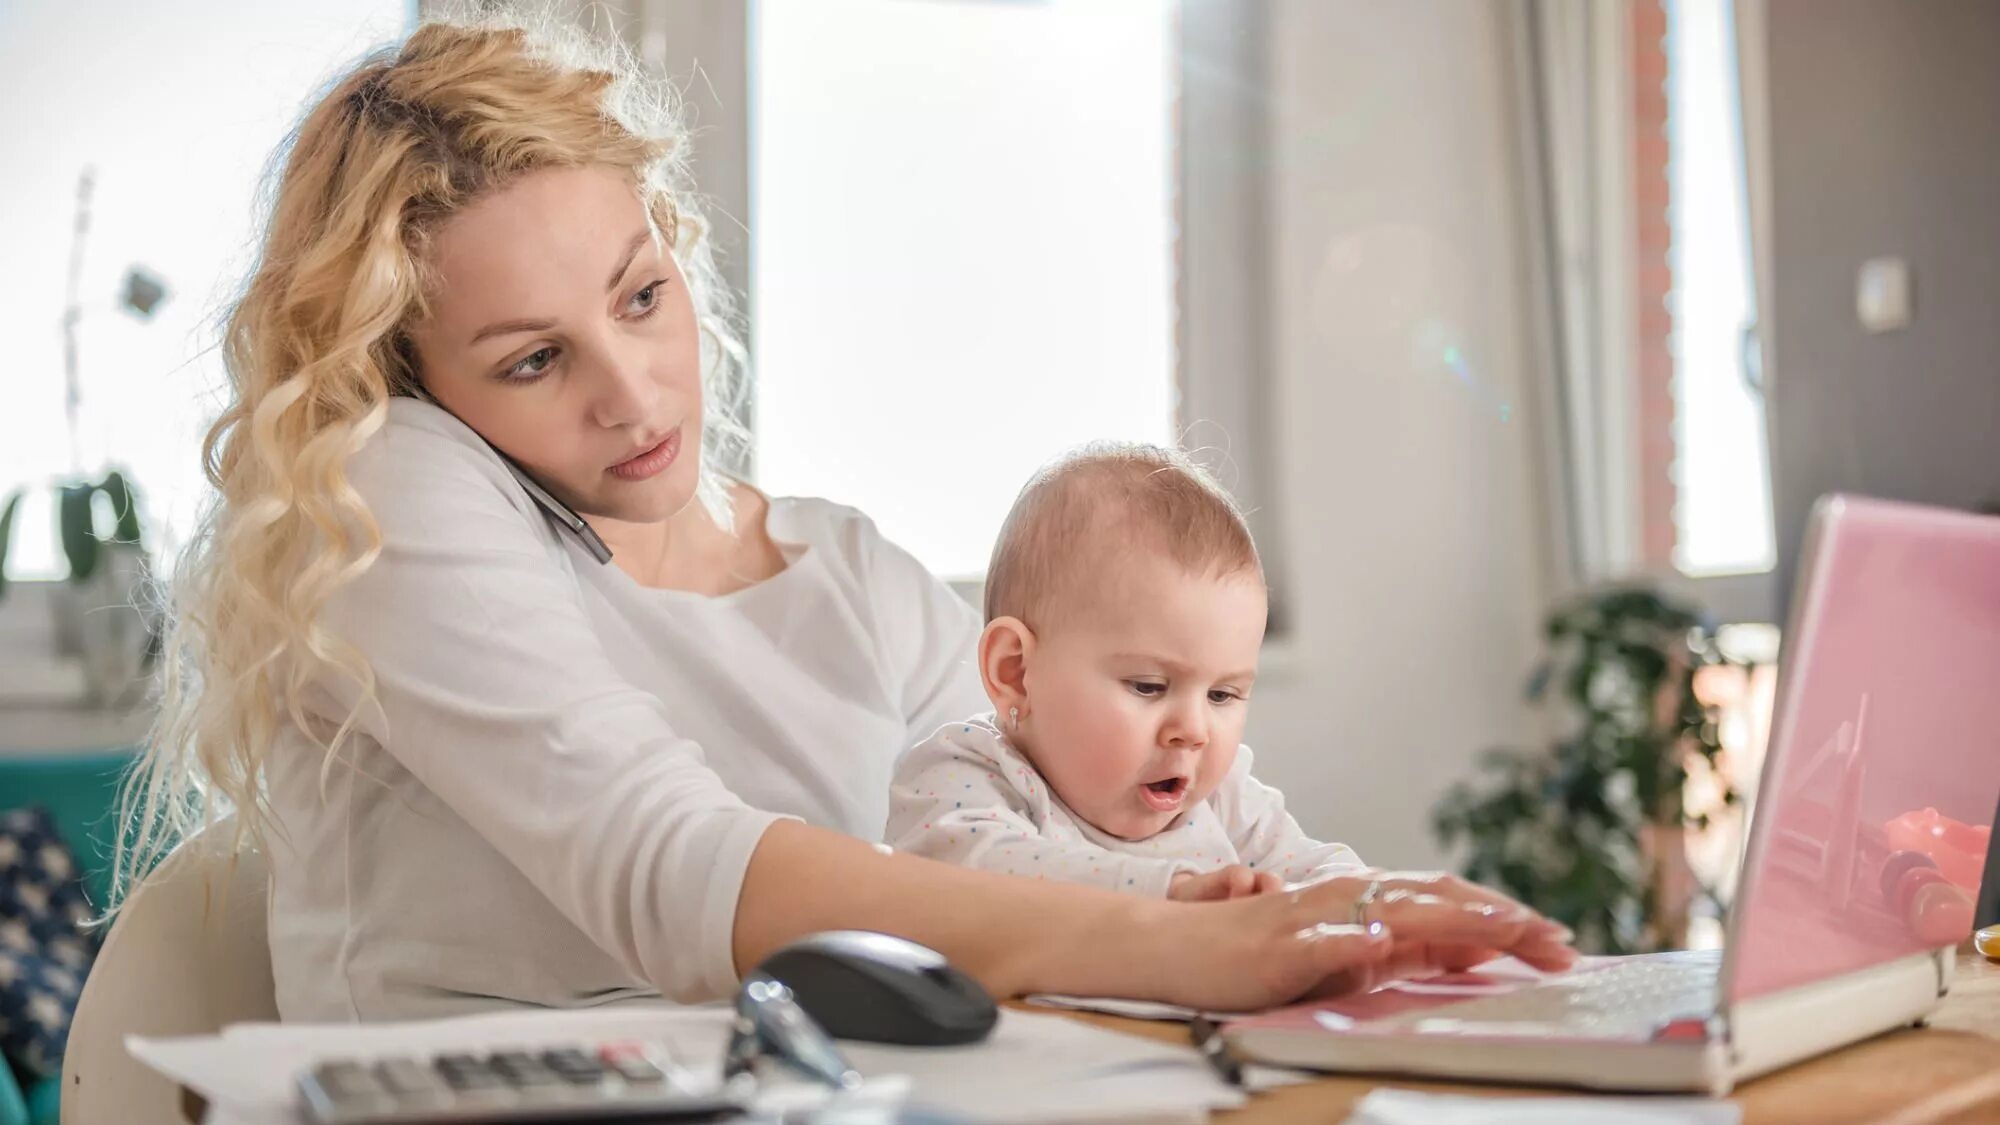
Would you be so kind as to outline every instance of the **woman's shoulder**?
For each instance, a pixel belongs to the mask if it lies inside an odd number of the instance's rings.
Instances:
[[[475,431],[440,406],[416,398],[391,398],[384,423],[354,452],[347,465],[348,480],[379,520],[395,520],[400,516],[428,520],[505,509],[529,515],[534,511],[532,501],[513,477],[505,462]]]

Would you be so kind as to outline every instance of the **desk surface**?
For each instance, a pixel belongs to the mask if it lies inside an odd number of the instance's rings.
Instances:
[[[1953,988],[1927,1028],[1897,1031],[1794,1066],[1746,1084],[1731,1099],[1743,1107],[1745,1125],[1792,1123],[1811,1125],[1893,1121],[1898,1125],[1970,1125],[1974,1122],[2000,1122],[2000,967],[1967,950],[1961,952]],[[1331,1076],[1257,1096],[1246,1108],[1216,1115],[1217,1125],[1259,1125],[1307,1121],[1340,1122],[1354,1103],[1378,1085],[1490,1096],[1544,1096],[1561,1091]],[[1184,1025],[1079,1013],[1076,1017],[1107,1028],[1153,1038],[1185,1041]]]

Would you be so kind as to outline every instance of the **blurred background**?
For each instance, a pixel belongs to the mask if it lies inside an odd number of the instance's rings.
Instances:
[[[563,16],[618,36],[685,97],[727,276],[743,295],[754,370],[755,483],[859,505],[936,571],[973,593],[1004,508],[1034,465],[1079,442],[1108,437],[1187,442],[1250,507],[1276,606],[1249,730],[1261,770],[1309,828],[1389,865],[1463,864],[1575,919],[1600,949],[1710,941],[1766,729],[1791,572],[1811,500],[1834,489],[1971,508],[2000,502],[2000,5],[1977,0],[673,0],[558,5]],[[93,871],[108,779],[146,729],[151,607],[133,592],[170,569],[205,497],[198,440],[218,401],[217,327],[252,255],[265,165],[308,100],[354,57],[405,32],[424,11],[406,0],[112,0],[90,5],[0,2],[0,504],[0,804],[55,807]]]

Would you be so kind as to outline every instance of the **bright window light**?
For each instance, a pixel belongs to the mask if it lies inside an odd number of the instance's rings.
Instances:
[[[1744,376],[1755,339],[1746,334],[1756,321],[1732,6],[1731,0],[1668,0],[1668,82],[1673,291],[1672,298],[1676,414],[1677,568],[1694,576],[1768,571],[1776,563],[1763,397]]]
[[[753,15],[752,301],[757,482],[772,493],[821,495],[860,507],[939,575],[978,578],[1002,517],[1032,469],[1063,450],[1093,439],[1170,440],[1174,431],[1173,4],[1096,0],[760,0]]]

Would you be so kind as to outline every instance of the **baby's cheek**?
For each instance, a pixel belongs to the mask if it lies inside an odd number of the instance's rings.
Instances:
[[[1214,743],[1206,754],[1200,772],[1200,789],[1204,798],[1218,788],[1231,770],[1237,757],[1240,744],[1236,738],[1231,738]]]
[[[1065,746],[1059,760],[1044,766],[1058,792],[1068,804],[1087,815],[1121,803],[1136,782],[1140,763],[1132,761],[1130,751],[1120,743],[1109,740],[1095,740],[1087,737],[1074,740]]]

